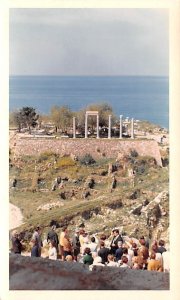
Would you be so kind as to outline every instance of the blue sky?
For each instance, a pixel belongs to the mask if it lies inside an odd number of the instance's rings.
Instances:
[[[10,8],[10,40],[9,40],[10,52],[9,60],[10,66],[10,75],[115,75],[168,75],[169,63],[169,39],[168,34],[169,32],[168,9],[150,9],[100,8],[80,9],[76,8],[58,9],[33,9],[29,8],[23,9],[18,8],[14,9]]]

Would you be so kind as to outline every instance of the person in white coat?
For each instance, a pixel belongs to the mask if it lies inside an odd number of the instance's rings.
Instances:
[[[49,255],[49,259],[53,260],[57,260],[57,252],[56,245],[54,241],[50,241],[49,245],[50,245],[48,253]]]
[[[92,271],[93,270],[95,266],[99,266],[103,267],[106,265],[102,264],[102,258],[99,256],[97,256],[95,257],[94,258],[93,265],[92,263],[89,267],[89,270]]]
[[[170,270],[170,253],[167,247],[165,248],[168,250],[162,253],[162,258],[163,270],[164,272],[168,272],[169,274]]]

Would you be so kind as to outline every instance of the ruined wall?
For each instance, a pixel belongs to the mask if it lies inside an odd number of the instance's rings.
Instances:
[[[169,274],[167,273],[144,271],[146,270],[133,270],[124,268],[110,267],[96,267],[94,271],[89,271],[88,267],[80,263],[68,262],[54,261],[47,259],[26,257],[16,254],[10,254],[9,285],[10,290],[169,290]]]
[[[138,152],[139,155],[146,156],[151,156],[155,158],[157,162],[161,167],[161,158],[157,142],[153,140],[127,140],[127,141],[116,139],[68,139],[58,139],[54,138],[50,139],[40,138],[18,138],[13,148],[14,153],[18,155],[28,155],[39,154],[46,151],[51,151],[57,153],[61,155],[69,154],[73,154],[79,157],[83,156],[87,153],[89,153],[96,159],[101,157],[116,158],[118,153],[127,153],[134,149]]]

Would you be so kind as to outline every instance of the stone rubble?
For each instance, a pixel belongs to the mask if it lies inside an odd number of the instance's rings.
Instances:
[[[62,202],[58,201],[57,202],[47,203],[43,205],[38,206],[37,211],[44,210],[44,211],[48,211],[52,209],[53,208],[65,206],[64,205]]]

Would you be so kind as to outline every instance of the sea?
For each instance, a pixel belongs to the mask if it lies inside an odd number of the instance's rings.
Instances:
[[[9,81],[9,108],[11,112],[26,106],[34,107],[39,114],[49,114],[53,106],[67,106],[73,111],[78,111],[85,108],[90,104],[105,103],[110,104],[114,112],[118,119],[121,114],[124,118],[128,117],[137,120],[146,120],[165,128],[169,129],[169,77],[155,76],[10,76]]]

